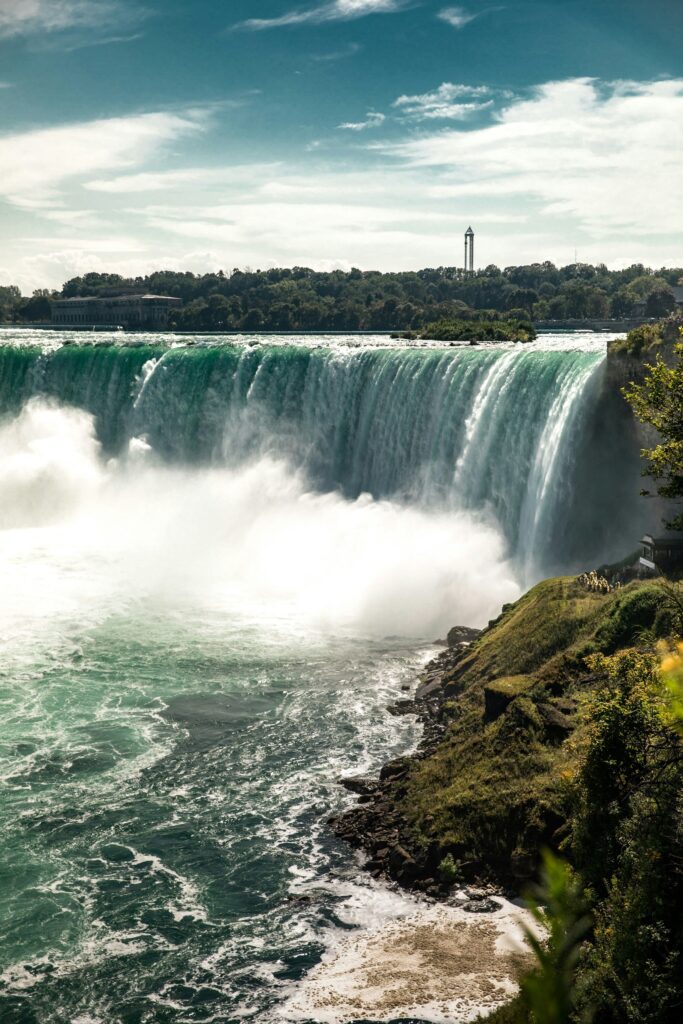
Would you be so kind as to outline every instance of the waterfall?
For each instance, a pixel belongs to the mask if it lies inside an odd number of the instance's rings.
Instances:
[[[39,396],[88,411],[94,417],[99,441],[108,455],[122,455],[133,439],[143,439],[162,461],[177,465],[240,465],[264,455],[287,459],[320,492],[337,491],[349,499],[365,494],[438,511],[472,511],[499,524],[511,554],[529,577],[549,566],[569,565],[581,557],[585,518],[577,515],[576,473],[583,473],[604,348],[425,348],[321,346],[296,344],[234,344],[169,346],[155,342],[136,345],[95,344],[0,346],[0,414],[16,413],[29,398]]]

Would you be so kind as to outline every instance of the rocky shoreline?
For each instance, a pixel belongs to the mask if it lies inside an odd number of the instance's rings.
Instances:
[[[427,665],[420,677],[413,697],[398,701],[387,708],[390,714],[416,714],[424,727],[421,739],[414,753],[396,758],[383,766],[378,777],[366,776],[343,777],[339,784],[359,797],[356,806],[329,819],[329,823],[336,835],[369,855],[363,866],[375,879],[385,878],[394,881],[404,888],[423,893],[435,899],[443,899],[452,891],[454,879],[445,877],[440,867],[445,853],[435,842],[426,849],[417,848],[408,830],[408,824],[397,805],[406,792],[405,785],[411,766],[432,755],[453,716],[452,706],[447,712],[443,705],[453,697],[453,679],[457,674],[458,665],[482,630],[457,626],[449,631],[445,649]],[[476,883],[474,888],[466,889],[462,908],[475,912],[497,910],[500,906],[489,898],[501,890],[488,883],[483,884],[475,877],[467,880]]]

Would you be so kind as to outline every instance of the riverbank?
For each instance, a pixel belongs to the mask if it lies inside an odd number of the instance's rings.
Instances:
[[[583,728],[578,708],[596,686],[596,676],[585,661],[590,653],[612,654],[634,642],[643,629],[667,630],[660,614],[661,594],[656,584],[637,581],[608,594],[594,594],[572,578],[562,577],[540,583],[512,605],[505,606],[500,617],[478,636],[451,634],[451,644],[429,664],[418,681],[413,698],[393,706],[390,712],[417,714],[423,723],[423,736],[414,754],[386,763],[377,778],[346,778],[340,782],[360,797],[357,806],[330,821],[335,832],[367,855],[365,866],[376,878],[384,877],[435,898],[443,898],[457,882],[494,883],[512,895],[536,876],[542,847],[557,847],[568,813],[565,779],[574,769],[577,743],[566,743],[569,736],[580,737]]]
[[[405,793],[405,782],[412,767],[434,754],[446,731],[450,709],[446,707],[446,680],[455,670],[473,641],[482,631],[461,627],[454,627],[443,651],[428,663],[418,679],[413,696],[390,705],[387,710],[391,715],[416,715],[422,728],[421,738],[414,753],[396,758],[383,766],[377,778],[370,776],[349,776],[339,779],[340,785],[358,796],[358,805],[329,820],[336,835],[370,855],[364,867],[376,878],[386,877],[414,890],[422,891],[436,898],[446,896],[451,886],[438,877],[438,872],[430,872],[427,861],[413,850],[408,820],[400,809],[399,800]]]

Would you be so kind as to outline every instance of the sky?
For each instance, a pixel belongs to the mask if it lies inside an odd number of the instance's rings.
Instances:
[[[462,0],[213,0],[0,0],[0,284],[18,284],[26,294],[91,270],[137,275],[164,268],[199,272],[280,266],[395,270],[463,264],[463,231],[473,225],[477,267],[539,261],[683,266],[683,0]]]

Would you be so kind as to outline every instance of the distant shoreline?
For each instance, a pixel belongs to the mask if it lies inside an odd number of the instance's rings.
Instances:
[[[105,333],[118,332],[128,334],[172,334],[180,336],[202,335],[207,336],[291,336],[388,336],[397,333],[397,329],[352,330],[312,329],[306,330],[278,330],[274,329],[262,330],[187,330],[174,328],[130,327],[123,328],[119,325],[66,325],[47,322],[23,323],[0,322],[0,329],[39,330],[55,331],[65,333]],[[604,333],[628,331],[645,323],[654,323],[658,321],[639,318],[630,320],[560,321],[555,322],[541,321],[532,324],[537,332],[546,333],[589,331],[596,333]]]

